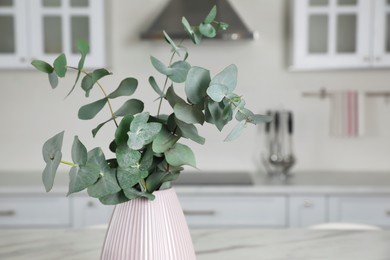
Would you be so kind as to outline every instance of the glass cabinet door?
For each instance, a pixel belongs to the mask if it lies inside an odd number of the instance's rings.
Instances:
[[[356,67],[366,67],[369,61],[370,51],[370,7],[370,0],[296,0],[294,3],[294,32],[293,67],[305,69],[347,68]]]
[[[77,48],[77,41],[84,40],[90,44],[90,52],[85,64],[86,67],[99,67],[105,65],[104,12],[104,0],[30,0],[31,4],[32,15],[31,20],[35,32],[32,36],[32,48],[33,56],[48,60],[53,60],[61,53],[65,53],[68,59],[68,63],[77,66],[80,57]]]
[[[390,66],[390,0],[375,0],[374,31],[374,47],[373,54],[374,66],[379,67]]]
[[[6,67],[8,68],[19,67],[26,61],[27,57],[27,51],[25,33],[25,19],[26,15],[25,11],[25,7],[22,0],[0,0],[0,61],[0,67]]]

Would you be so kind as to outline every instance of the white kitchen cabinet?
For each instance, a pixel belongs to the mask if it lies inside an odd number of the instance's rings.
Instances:
[[[76,196],[72,198],[72,226],[75,228],[94,227],[92,226],[106,225],[108,224],[112,214],[114,206],[103,205],[96,199],[88,197],[76,197]]]
[[[295,228],[298,227],[308,227],[312,225],[323,223],[327,222],[327,200],[326,196],[312,196],[314,195],[306,196],[298,196],[294,195],[289,197],[289,215],[289,227]]]
[[[40,227],[70,227],[70,221],[69,217],[70,207],[70,202],[67,198],[47,196],[41,195],[43,196],[5,196],[0,198],[0,227],[21,227],[25,228]]]
[[[223,196],[219,195],[209,196],[193,196],[179,195],[179,199],[183,209],[189,227],[194,228],[206,227],[210,228],[225,227],[286,227],[286,198],[283,196]]]
[[[390,8],[388,0],[294,0],[292,11],[292,15],[293,19],[292,24],[292,69],[300,70],[323,69],[368,68],[390,66]]]
[[[2,36],[0,39],[0,68],[28,68],[32,66],[30,64],[33,59],[40,59],[48,61],[52,61],[61,53],[65,53],[68,59],[68,63],[77,66],[79,58],[79,52],[76,46],[77,42],[82,39],[90,43],[90,52],[85,64],[86,67],[100,67],[105,65],[104,8],[104,0],[98,0],[2,0],[0,3],[0,33]]]
[[[329,222],[338,222],[359,223],[366,224],[375,225],[383,227],[388,228],[390,227],[390,198],[387,196],[339,196],[335,197],[329,197]]]

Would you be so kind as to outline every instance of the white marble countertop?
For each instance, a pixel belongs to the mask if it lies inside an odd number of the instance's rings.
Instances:
[[[390,231],[342,231],[276,230],[250,230],[234,229],[232,230],[192,230],[191,232],[198,260],[235,260],[239,259],[252,260],[262,259],[267,260],[390,260]],[[99,259],[101,246],[103,242],[105,229],[87,229],[85,230],[0,230],[0,259],[13,260],[50,260],[54,259],[69,260],[79,260]]]
[[[283,180],[276,178],[271,178],[264,174],[252,173],[254,185],[241,186],[237,185],[224,186],[222,185],[214,186],[210,185],[192,186],[174,186],[178,194],[195,194],[198,196],[203,194],[207,195],[212,194],[232,194],[236,195],[259,194],[269,194],[273,195],[278,194],[319,194],[323,195],[346,194],[356,194],[375,195],[379,194],[390,195],[390,172],[328,172],[309,171],[296,173],[290,178]],[[45,193],[43,185],[41,182],[41,176],[39,172],[0,172],[0,194],[9,194],[32,193],[36,194]],[[68,177],[67,173],[58,173],[56,179],[53,189],[48,195],[63,195],[67,193]],[[222,177],[224,173],[220,173]]]

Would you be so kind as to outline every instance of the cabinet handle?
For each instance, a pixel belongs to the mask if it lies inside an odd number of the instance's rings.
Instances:
[[[90,208],[95,207],[95,203],[91,201],[88,201],[87,206],[88,207]]]
[[[4,211],[0,211],[0,217],[8,217],[13,216],[17,213],[13,210],[6,210]]]
[[[184,215],[193,216],[197,215],[200,216],[208,216],[215,215],[215,211],[211,210],[183,210]]]
[[[371,58],[367,56],[366,56],[362,59],[366,62],[370,62],[371,60]]]
[[[380,60],[381,62],[381,57],[376,57],[375,60],[379,62]]]
[[[310,208],[314,205],[312,201],[306,200],[304,202],[304,207],[309,208]]]

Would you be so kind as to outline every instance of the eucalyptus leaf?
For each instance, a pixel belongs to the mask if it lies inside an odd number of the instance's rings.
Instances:
[[[196,164],[195,157],[191,149],[187,146],[183,144],[177,143],[176,144],[164,153],[167,162],[173,166],[176,166],[189,165],[196,168]]]
[[[187,77],[188,71],[190,70],[191,66],[188,62],[184,61],[178,61],[174,63],[173,63],[170,68],[172,69],[172,71],[171,75],[167,76],[174,82],[179,83],[185,82]]]
[[[186,123],[191,124],[197,123],[202,124],[204,123],[204,116],[203,112],[196,107],[192,105],[180,103],[179,103],[174,106],[174,112],[176,117],[180,120]]]
[[[182,24],[184,28],[184,29],[188,34],[191,38],[192,40],[192,36],[194,33],[189,22],[188,21],[185,17],[182,17]]]
[[[137,88],[138,84],[138,83],[137,79],[133,78],[127,78],[123,80],[122,80],[120,84],[116,90],[110,94],[109,93],[108,98],[113,99],[122,96],[129,96],[133,94]]]
[[[88,156],[86,147],[85,147],[79,139],[77,135],[76,137],[75,135],[72,147],[72,154],[71,152],[73,162],[76,164],[81,165],[85,165],[87,162]]]
[[[94,164],[89,164],[87,163],[86,165],[77,167],[76,166],[72,167],[69,173],[69,178],[70,178],[68,195],[72,194],[73,193],[81,191],[87,188],[95,183],[98,179],[100,175],[100,170],[98,165]]]
[[[217,13],[217,7],[214,5],[212,9],[210,11],[206,18],[205,17],[204,22],[205,24],[209,24],[211,23],[215,20]]]
[[[141,101],[137,99],[131,99],[129,100],[128,100],[114,113],[117,117],[129,115],[134,115],[142,112],[144,108],[144,103]]]
[[[107,100],[108,99],[105,98],[101,99],[92,103],[82,106],[79,110],[78,115],[79,119],[84,120],[88,120],[93,118],[100,112],[107,102]]]
[[[209,123],[211,123],[215,124],[219,131],[222,131],[223,127],[227,124],[228,121],[223,118],[224,105],[221,101],[221,103],[216,102],[212,100],[209,100],[207,104],[207,108],[210,114],[212,120],[209,121]]]
[[[272,116],[256,114],[254,115],[249,117],[250,121],[250,123],[252,123],[256,125],[260,123],[267,123],[272,121],[273,119],[273,117]]]
[[[199,26],[199,30],[202,35],[209,38],[214,38],[216,35],[216,29],[211,24],[207,23],[201,23]]]
[[[94,84],[92,80],[92,79],[91,75],[85,75],[82,80],[81,83],[81,87],[85,92],[86,93],[85,96],[88,97],[89,97],[90,92]]]
[[[142,157],[140,161],[140,166],[138,167],[142,170],[146,170],[147,171],[152,166],[153,162],[154,152],[153,154],[152,144],[151,144],[147,146],[142,155]]]
[[[186,104],[186,102],[180,97],[175,93],[173,86],[170,86],[167,91],[166,94],[166,98],[171,107],[174,108],[175,105],[180,103],[181,104]]]
[[[78,64],[78,70],[76,78],[72,88],[71,89],[67,95],[68,96],[72,93],[75,88],[77,84],[81,74],[81,70],[83,69],[86,57],[89,51],[89,46],[87,42],[83,40],[81,40],[77,42],[77,47],[81,54],[81,57]]]
[[[183,137],[188,138],[198,143],[203,145],[205,142],[205,138],[198,135],[198,132],[195,126],[191,124],[188,124],[176,118],[176,122],[178,127],[180,130]]]
[[[36,68],[36,69],[42,72],[50,74],[51,73],[54,71],[54,68],[49,64],[44,61],[39,60],[35,60],[30,63]]]
[[[113,118],[111,118],[105,121],[106,122],[101,123],[96,127],[92,130],[92,134],[94,138],[95,137],[101,128],[107,123],[113,120]]]
[[[54,66],[54,70],[58,76],[59,77],[63,78],[66,74],[67,68],[67,62],[65,54],[62,53],[62,54],[58,56],[55,60],[53,64]]]
[[[141,153],[138,151],[132,149],[125,145],[121,145],[116,148],[116,156],[118,164],[121,168],[125,168],[134,167],[138,164],[140,159],[141,159]]]
[[[152,76],[149,77],[149,82],[154,91],[160,96],[158,97],[164,97],[164,94],[156,82],[155,78]]]
[[[92,76],[91,74],[93,84],[94,84],[99,80],[104,77],[113,74],[111,73],[105,69],[103,68],[99,69],[97,69],[92,72]]]
[[[243,121],[241,121],[234,127],[230,133],[225,139],[224,141],[231,141],[237,138],[242,132],[245,126],[246,122],[244,119]]]
[[[111,170],[106,159],[102,150],[100,147],[97,147],[88,152],[88,162],[91,163],[98,165],[100,169],[101,173],[107,174],[105,173],[111,173]]]
[[[117,192],[121,191],[121,188],[118,183],[116,177],[116,170],[114,169],[110,169],[110,172],[106,172],[103,176],[102,175],[96,183],[92,185],[87,188],[88,195],[92,197],[99,198],[105,197],[105,196],[117,193]]]
[[[232,64],[227,67],[221,72],[216,75],[210,82],[210,86],[215,85],[219,85],[226,86],[227,90],[227,93],[232,93],[234,90],[237,84],[237,69],[236,65]]]
[[[150,115],[148,112],[144,112],[136,115],[131,123],[130,127],[130,131],[134,132],[138,131],[144,127],[147,123]]]
[[[219,84],[214,84],[209,87],[208,86],[207,92],[208,96],[214,101],[217,102],[221,102],[226,95],[228,94],[228,90],[227,86]]]
[[[206,92],[211,80],[210,77],[210,72],[207,70],[203,68],[197,67],[192,67],[189,71],[186,79],[185,86],[185,91],[189,101],[193,104],[197,104],[202,103],[207,94]]]
[[[124,190],[132,188],[132,187],[140,182],[140,181],[148,176],[148,172],[146,171],[141,170],[137,168],[129,167],[131,168],[123,168],[119,167],[117,171],[117,177],[120,187]]]
[[[154,123],[148,123],[139,128],[134,132],[129,131],[128,134],[129,138],[127,143],[130,148],[137,150],[141,149],[143,146],[148,144],[153,141],[153,140],[160,131],[162,126],[160,123],[156,123],[152,122]]]
[[[99,198],[99,200],[102,204],[107,205],[115,205],[129,201],[129,200],[121,190],[120,192],[113,194],[112,194]]]
[[[145,192],[137,191],[139,190],[132,188],[128,188],[130,189],[124,189],[123,191],[127,198],[132,199],[138,198],[140,197],[144,197],[150,200],[154,200],[155,198],[156,197],[152,194]]]
[[[48,192],[52,189],[54,182],[55,176],[61,160],[62,156],[62,155],[61,151],[56,151],[51,158],[51,160],[47,162],[43,172],[42,175],[42,180],[46,190],[46,192]]]
[[[87,41],[83,40],[79,40],[77,43],[77,47],[80,52],[83,56],[86,56],[89,52],[89,45]]]
[[[193,30],[194,31],[193,35],[193,39],[192,39],[195,44],[200,44],[203,37],[202,33],[200,32],[199,27],[194,27]]]
[[[222,22],[218,22],[217,27],[218,25],[218,30],[227,30],[229,26],[229,24]]]
[[[58,86],[58,77],[55,73],[51,72],[53,73],[49,73],[48,76],[50,84],[53,90],[54,89]]]
[[[134,118],[134,116],[130,115],[128,115],[124,117],[119,124],[119,125],[115,132],[115,141],[118,146],[127,143],[128,137],[127,132],[129,131],[131,123]]]
[[[174,135],[168,131],[164,126],[159,133],[157,135],[154,140],[152,144],[153,152],[158,153],[163,153],[173,146],[180,138],[179,136]]]
[[[153,66],[156,70],[162,74],[169,76],[172,75],[173,71],[173,69],[168,67],[163,63],[156,58],[152,56],[150,58]]]
[[[146,184],[148,192],[152,193],[154,191],[162,188],[160,188],[163,183],[177,179],[177,178],[179,175],[178,173],[162,172],[156,171],[149,175],[149,176],[146,181]]]

